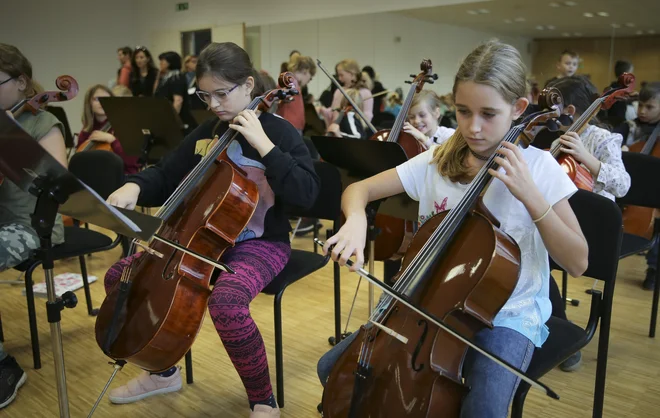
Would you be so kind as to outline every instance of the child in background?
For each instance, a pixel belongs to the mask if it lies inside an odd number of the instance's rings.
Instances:
[[[569,50],[564,50],[561,54],[557,63],[556,67],[558,72],[557,76],[552,78],[546,82],[544,88],[548,86],[549,83],[557,79],[564,77],[568,77],[573,76],[576,72],[578,68],[579,60],[579,56],[576,52]]]
[[[341,102],[340,115],[338,116],[339,122],[337,120],[328,127],[328,134],[340,137],[363,139],[365,135],[365,127],[363,122],[353,109],[344,113],[344,109],[349,105],[348,101],[345,97]],[[345,92],[359,108],[359,110],[363,110],[363,101],[358,89],[349,89]]]
[[[441,144],[453,134],[455,130],[447,127],[439,126],[439,121],[442,117],[442,112],[443,104],[440,97],[434,91],[428,90],[422,90],[414,96],[408,115],[408,121],[404,123],[403,130],[413,136],[423,145],[424,149],[429,149],[431,146]]]

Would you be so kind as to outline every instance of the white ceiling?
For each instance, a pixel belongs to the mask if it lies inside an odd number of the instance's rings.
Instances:
[[[546,0],[493,0],[469,3],[412,9],[399,12],[404,15],[422,20],[467,27],[509,35],[536,38],[587,37],[611,36],[614,30],[615,36],[639,36],[639,30],[645,35],[660,34],[660,0],[576,0],[572,1]],[[591,13],[594,17],[585,17],[584,13]],[[608,16],[598,16],[599,12],[608,14]]]

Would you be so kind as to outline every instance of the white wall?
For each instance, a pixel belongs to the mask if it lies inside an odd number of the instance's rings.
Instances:
[[[346,58],[355,58],[361,66],[372,65],[379,75],[379,79],[387,89],[402,87],[406,93],[409,87],[404,83],[410,74],[421,72],[419,66],[423,58],[430,58],[433,63],[433,70],[439,77],[435,84],[425,86],[442,94],[451,91],[454,76],[462,58],[480,43],[495,37],[518,48],[526,64],[531,66],[531,55],[528,51],[529,40],[525,38],[512,38],[465,28],[426,22],[392,13],[375,14],[261,26],[261,66],[272,75],[278,74],[281,63],[287,59],[291,50],[296,49],[307,55],[320,59],[327,70],[332,74],[336,63]],[[316,96],[329,85],[329,79],[319,70],[308,88]]]
[[[108,80],[115,78],[119,64],[116,57],[117,48],[125,46],[134,47],[137,43],[136,18],[133,0],[94,1],[84,0],[61,0],[55,1],[33,0],[3,1],[0,13],[0,42],[16,45],[32,64],[35,78],[47,90],[55,90],[55,80],[57,76],[65,74],[72,75],[78,82],[81,88],[78,97],[69,102],[61,103],[66,110],[73,133],[81,129],[82,100],[87,88],[96,83],[107,84]]]
[[[265,0],[187,0],[190,9],[180,12],[176,11],[175,5],[186,0],[137,0],[138,14],[140,18],[142,32],[139,36],[146,41],[151,30],[161,27],[183,31],[209,28],[231,24],[244,23],[248,26],[254,26],[342,16],[353,16],[367,13],[392,11],[426,7],[475,2],[484,0],[329,0],[281,0],[276,2]]]

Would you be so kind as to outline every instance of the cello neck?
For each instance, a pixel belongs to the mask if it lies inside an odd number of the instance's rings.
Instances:
[[[332,76],[328,73],[326,69],[322,66],[321,62],[317,58],[317,65],[338,89],[346,99],[353,108],[358,115],[365,123],[370,130],[374,133],[377,131],[375,127],[366,117],[360,109],[355,103],[347,94],[338,81]]]
[[[647,140],[642,149],[641,153],[646,155],[650,155],[652,152],[654,148],[657,141],[657,139],[660,134],[660,123],[658,123]]]
[[[412,82],[411,87],[404,101],[395,121],[393,126],[387,139],[388,142],[398,142],[398,138],[402,130],[412,102],[418,86],[418,82]]]
[[[587,109],[569,128],[565,133],[571,132],[575,132],[581,134],[589,122],[600,110],[604,100],[602,97],[595,100]],[[553,157],[557,158],[561,153],[560,149],[561,145],[558,140],[557,143],[552,147],[550,151]]]

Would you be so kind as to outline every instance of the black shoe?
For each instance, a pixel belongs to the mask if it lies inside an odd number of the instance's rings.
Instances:
[[[0,410],[9,404],[15,399],[18,389],[25,383],[27,376],[25,372],[21,368],[13,357],[9,356],[0,362]]]
[[[648,268],[646,273],[646,277],[642,285],[642,287],[646,290],[654,290],[655,286],[656,276],[656,270],[654,269]]]
[[[577,370],[580,366],[582,362],[582,357],[580,351],[578,351],[563,362],[559,366],[562,371],[567,372],[571,372]]]

